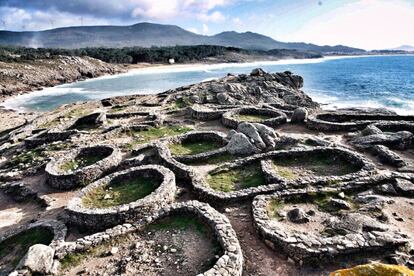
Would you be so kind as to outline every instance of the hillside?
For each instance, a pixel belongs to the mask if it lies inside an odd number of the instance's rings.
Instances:
[[[363,52],[365,50],[342,46],[320,46],[312,44],[300,43],[288,43],[277,41],[269,37],[255,33],[249,32],[242,33],[232,32],[224,32],[211,36],[207,36],[196,34],[173,25],[166,25],[147,23],[139,23],[131,26],[102,26],[70,27],[34,32],[22,32],[0,31],[0,44],[5,45],[13,45],[29,47],[62,48],[105,47],[127,47],[138,46],[142,47],[161,46],[192,45],[199,45],[203,44],[238,47],[248,49],[262,50],[279,49],[293,49],[309,51],[315,51],[323,53],[330,52],[348,53]]]

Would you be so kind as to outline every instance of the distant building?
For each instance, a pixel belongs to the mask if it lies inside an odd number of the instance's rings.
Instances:
[[[175,62],[176,61],[172,58],[171,58],[168,60],[169,64],[174,64]]]

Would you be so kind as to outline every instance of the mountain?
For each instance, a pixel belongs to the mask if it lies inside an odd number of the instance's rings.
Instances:
[[[390,50],[403,51],[414,51],[414,46],[408,45],[402,45],[399,47],[390,49]]]
[[[237,33],[239,32],[224,32],[211,36],[207,36],[196,34],[173,25],[165,25],[149,23],[140,23],[130,26],[100,26],[70,27],[60,28],[42,31],[24,32],[0,31],[0,45],[12,45],[30,47],[59,48],[107,47],[114,47],[112,48],[138,46],[142,47],[161,46],[190,45],[199,45],[203,44],[214,45],[239,47],[239,48],[260,50],[281,49],[295,49],[305,51],[314,51],[324,53],[332,52],[339,53],[355,53],[364,52],[364,50],[340,45],[336,46],[320,46],[312,44],[300,43],[289,43],[277,41],[267,36],[251,32]]]

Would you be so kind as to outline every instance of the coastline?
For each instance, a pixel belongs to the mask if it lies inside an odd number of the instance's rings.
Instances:
[[[205,62],[178,64],[168,65],[170,64],[152,64],[144,63],[124,66],[125,72],[81,80],[83,82],[92,82],[106,79],[117,78],[121,76],[127,76],[151,74],[175,72],[206,71],[210,70],[228,68],[259,67],[267,65],[299,64],[316,63],[320,63],[331,60],[368,57],[385,56],[383,55],[353,55],[349,56],[329,56],[321,58],[309,59],[294,59],[266,60],[250,62],[232,63],[217,63]],[[53,91],[53,88],[68,85],[76,82],[72,82],[50,87],[45,87],[40,90],[25,92],[10,96],[4,99],[0,103],[0,115],[3,117],[0,121],[2,125],[1,129],[9,128],[15,125],[12,121],[24,122],[25,119],[35,117],[45,112],[43,111],[39,111],[27,110],[16,107],[16,98],[21,102],[30,101],[31,97],[36,96],[56,95],[56,91]],[[318,101],[324,104],[319,99]],[[10,104],[14,102],[14,105]]]

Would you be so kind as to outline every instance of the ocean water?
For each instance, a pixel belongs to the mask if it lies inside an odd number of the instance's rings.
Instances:
[[[129,72],[121,75],[105,77],[63,85],[38,91],[8,99],[3,105],[12,109],[42,111],[51,110],[63,104],[81,101],[95,100],[115,96],[124,95],[157,93],[184,85],[221,77],[229,73],[249,73],[253,68],[260,67],[270,72],[284,71],[289,70],[304,77],[305,84],[303,90],[326,108],[357,107],[381,107],[391,109],[401,114],[414,114],[414,56],[368,56],[362,57],[328,58],[313,60],[289,60],[274,62],[263,62],[240,64],[225,64],[176,67],[148,68]]]

